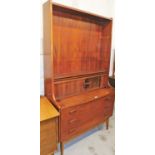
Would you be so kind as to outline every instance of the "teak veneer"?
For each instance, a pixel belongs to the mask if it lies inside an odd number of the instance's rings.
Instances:
[[[64,143],[95,127],[100,124],[105,122],[108,130],[109,117],[112,116],[114,104],[114,95],[115,97],[114,89],[109,87],[108,80],[111,47],[112,25],[112,19],[97,15],[87,12],[47,1],[43,6],[44,10],[44,66],[45,94],[47,97],[60,112],[59,123],[59,141],[61,144],[61,154],[63,155],[64,151]]]
[[[55,150],[57,149],[58,139],[58,118],[59,114],[57,110],[55,108],[46,97],[41,96],[40,99],[40,155],[47,155],[51,154],[53,155]]]

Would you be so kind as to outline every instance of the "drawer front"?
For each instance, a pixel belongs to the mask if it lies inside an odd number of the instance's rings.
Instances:
[[[62,110],[61,115],[63,118],[64,119],[68,119],[73,117],[77,117],[81,114],[85,114],[89,112],[90,108],[90,104],[89,103],[85,103],[87,104],[83,104],[78,106],[70,107],[72,108],[67,108]]]
[[[68,128],[61,128],[61,141],[66,141],[79,135],[98,125],[101,123],[103,123],[105,119],[104,118],[103,112],[102,114],[99,115],[99,114],[95,117],[93,119],[89,120],[85,123],[78,124],[77,123],[75,127],[71,126],[73,127],[68,126]]]
[[[103,122],[104,116],[104,108],[103,99],[97,99],[93,101],[85,104],[79,105],[81,106],[76,106],[71,108],[63,109],[61,113],[61,140],[67,140],[71,137],[72,137],[85,130],[88,128],[90,128],[96,123]]]
[[[69,140],[69,139],[94,127],[94,126],[104,122],[106,118],[112,116],[113,106],[114,97],[112,96],[106,96],[106,97],[94,100],[94,101],[84,104],[70,108],[63,109],[61,113],[61,141]]]
[[[71,108],[63,109],[61,113],[61,137],[65,136],[63,135],[68,135],[70,136],[74,134],[79,130],[80,126],[90,120],[92,116],[90,115],[91,109],[91,105],[88,103],[80,106],[76,106]]]
[[[46,155],[53,152],[57,149],[57,139],[58,127],[57,129],[58,125],[56,117],[55,119],[48,120],[41,122],[40,127],[40,154],[42,155]]]

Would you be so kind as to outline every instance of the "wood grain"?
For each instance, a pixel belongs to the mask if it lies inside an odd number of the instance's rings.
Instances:
[[[102,71],[101,64],[103,60],[101,56],[102,55],[100,51],[101,49],[101,41],[102,29],[103,25],[98,23],[94,20],[85,17],[85,18],[82,17],[77,14],[70,14],[67,9],[63,12],[60,10],[54,9],[58,7],[53,7],[53,22],[54,50],[54,76],[58,78],[60,76],[67,76],[71,74],[86,74],[90,72],[101,71]]]
[[[40,154],[43,155],[47,155],[54,152],[57,148],[57,140],[58,142],[57,133],[58,129],[57,128],[57,124],[56,119],[58,118],[50,120],[42,121],[40,124]]]
[[[57,149],[58,137],[58,118],[59,114],[52,104],[48,101],[46,97],[41,96],[40,99],[40,154],[43,155],[53,154],[53,152]]]
[[[40,121],[42,121],[53,118],[59,116],[59,113],[58,112],[54,107],[47,99],[47,98],[42,96],[41,98],[40,96]]]
[[[112,88],[107,88],[105,89],[99,89],[83,93],[79,95],[74,96],[66,98],[62,100],[57,102],[57,103],[61,108],[62,110],[62,108],[71,107],[77,105],[78,105],[92,101],[102,97],[106,96],[110,94],[113,95],[114,93],[114,89]]]
[[[115,91],[108,86],[108,80],[110,60],[112,28],[112,19],[97,15],[77,9],[54,3],[52,4],[50,0],[45,10],[47,14],[45,22],[45,49],[49,49],[47,53],[45,53],[45,94],[60,112],[59,123],[59,141],[61,145],[61,155],[64,153],[64,142],[68,141],[104,122],[106,122],[108,128],[109,117],[112,115],[113,111]]]
[[[78,95],[77,97],[78,101],[81,100],[81,102],[76,102],[79,104],[75,105],[75,104],[70,105],[69,103],[75,103],[72,101],[68,102],[68,105],[70,106],[64,107],[62,108],[60,119],[61,123],[61,137],[61,141],[67,141],[80,134],[80,133],[84,133],[85,131],[94,127],[98,124],[103,123],[105,120],[107,123],[107,119],[111,116],[112,116],[114,100],[114,94],[110,93],[105,95],[107,96],[101,96],[97,99],[94,99],[90,101],[84,101],[82,104],[82,100]]]
[[[55,106],[56,107],[59,109],[57,106],[55,97],[54,92],[54,87],[53,80],[54,82],[53,73],[53,33],[52,29],[53,29],[52,10],[53,10],[52,7],[51,0],[48,0],[43,6],[43,43],[44,65],[44,78],[45,92],[45,96],[51,101],[52,101]]]

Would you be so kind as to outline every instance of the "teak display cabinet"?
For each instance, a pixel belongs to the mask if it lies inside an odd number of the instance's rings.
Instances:
[[[114,90],[108,86],[108,79],[110,59],[111,43],[112,19],[104,17],[83,11],[47,1],[43,6],[44,10],[44,66],[45,94],[60,112],[59,125],[59,141],[61,144],[61,154],[63,155],[63,144],[77,136],[91,129],[104,122],[106,123],[108,129],[108,121],[110,116],[112,115],[114,102]]]

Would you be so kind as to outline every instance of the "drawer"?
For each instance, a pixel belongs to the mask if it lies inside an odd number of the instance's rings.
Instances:
[[[79,118],[83,119],[87,117],[87,118],[92,119],[94,115],[95,111],[97,114],[99,111],[103,112],[104,104],[105,106],[104,102],[104,98],[99,98],[101,99],[96,99],[88,103],[77,106],[70,108],[63,109],[61,113],[61,118],[62,116],[63,120],[75,117],[75,118]],[[107,101],[106,102],[107,104]]]
[[[114,96],[110,95],[103,98],[96,99],[88,103],[77,106],[70,108],[63,109],[61,112],[61,117],[60,115],[61,121],[61,140],[68,140],[73,137],[78,135],[86,130],[93,128],[96,125],[104,122],[106,118],[112,115],[113,107]]]
[[[83,123],[80,125],[76,124],[78,125],[75,127],[71,127],[70,129],[70,127],[65,130],[62,130],[61,136],[61,140],[64,141],[66,141],[75,137],[89,130],[90,129],[91,129],[104,122],[105,118],[104,120],[104,113],[96,115],[96,117],[92,118],[94,119],[89,120],[85,123]]]
[[[58,124],[57,123],[57,119],[55,118],[56,119],[52,119],[44,121],[40,123],[40,153],[41,155],[45,155],[50,153],[56,150],[57,148],[57,141],[58,127],[57,129]]]
[[[76,106],[71,108],[63,109],[60,116],[61,120],[61,135],[71,135],[77,132],[78,128],[80,128],[81,125],[85,123],[87,123],[87,121],[91,120],[92,116],[91,114],[90,116],[91,108],[91,104],[89,103],[84,104],[79,106]]]
[[[82,123],[83,122],[79,119],[74,118],[72,119],[66,120],[62,120],[61,123],[61,129],[62,133],[67,132],[69,128],[70,129],[79,127]]]
[[[71,125],[61,126],[61,134],[60,132],[61,139],[65,139],[66,141],[66,137],[71,137],[77,133],[80,129],[80,125],[81,126],[79,123],[75,123],[77,124]]]
[[[70,118],[78,116],[81,114],[83,114],[89,112],[90,106],[90,104],[88,103],[84,104],[78,106],[75,106],[70,108],[66,108],[62,110],[61,115],[63,118]]]
[[[72,136],[77,134],[78,133],[82,130],[84,130],[81,127],[89,122],[91,122],[94,118],[102,115],[102,119],[104,116],[103,102],[99,102],[98,100],[94,100],[94,101],[85,104],[79,105],[81,106],[76,106],[71,108],[63,109],[61,113],[61,139],[65,139],[65,137],[72,137]]]

